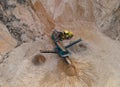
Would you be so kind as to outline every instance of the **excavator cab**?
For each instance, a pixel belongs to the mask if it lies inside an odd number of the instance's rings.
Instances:
[[[70,52],[66,49],[64,48],[60,42],[60,41],[57,40],[58,35],[57,37],[58,34],[56,33],[60,33],[55,30],[52,34],[52,38],[56,46],[56,48],[54,50],[58,53],[60,57],[65,58],[63,57],[69,56]]]

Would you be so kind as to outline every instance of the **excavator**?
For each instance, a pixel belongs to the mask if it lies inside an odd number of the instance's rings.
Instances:
[[[55,53],[59,55],[67,64],[72,64],[72,62],[69,56],[71,55],[70,50],[69,52],[68,48],[82,41],[82,39],[79,39],[73,42],[66,46],[63,46],[60,41],[57,41],[56,36],[57,36],[57,32],[53,32],[52,35],[52,37],[51,37],[53,41],[54,42],[56,47],[52,50],[48,50],[44,51],[45,50],[40,50],[41,53]]]

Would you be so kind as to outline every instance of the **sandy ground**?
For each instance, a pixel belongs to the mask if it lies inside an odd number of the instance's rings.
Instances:
[[[75,20],[69,21],[69,16],[65,22],[64,16],[66,18],[67,14],[65,15],[61,13],[59,13],[63,15],[57,17],[57,10],[56,11],[54,17],[53,15],[53,19],[56,19],[55,25],[56,23],[55,29],[61,30],[68,29],[74,32],[74,37],[69,41],[63,41],[64,46],[65,45],[71,42],[80,38],[82,38],[82,42],[70,48],[69,49],[71,53],[70,57],[74,66],[76,70],[73,72],[69,67],[58,55],[54,54],[44,54],[40,53],[40,50],[49,50],[54,49],[54,45],[50,37],[51,33],[51,29],[54,25],[54,21],[50,18],[52,14],[52,13],[48,15],[44,10],[39,10],[43,8],[41,3],[40,8],[39,5],[37,10],[35,6],[33,11],[32,8],[19,5],[14,9],[13,14],[19,18],[21,19],[21,21],[28,24],[29,28],[33,33],[34,34],[28,34],[30,41],[27,41],[19,46],[11,49],[4,57],[4,59],[0,65],[0,87],[119,87],[120,83],[120,63],[119,65],[120,59],[120,46],[119,42],[112,40],[103,34],[99,32],[99,30],[97,27],[91,14],[81,20]],[[71,6],[72,0],[71,2],[66,0],[61,2],[57,9],[61,7],[66,5],[63,3],[68,2]],[[35,40],[31,40],[29,36],[33,37],[31,35],[35,36]],[[42,0],[39,0],[43,3],[46,3]],[[43,37],[42,35],[45,31],[45,35]],[[69,10],[69,6],[65,8]],[[89,10],[87,6],[87,10],[89,14]],[[90,21],[91,16],[93,20]],[[36,57],[36,55],[41,55],[38,57]],[[85,21],[84,19],[90,19]],[[45,26],[46,23],[49,26]],[[37,35],[41,35],[38,38]],[[72,76],[71,73],[75,73]],[[35,58],[38,58],[38,59],[35,60]],[[89,5],[91,6],[90,2],[89,4]],[[35,11],[38,10],[39,12]],[[63,13],[65,12],[64,10]],[[91,10],[90,13],[92,12]]]
[[[64,62],[59,62],[61,61],[59,57],[57,55],[53,54],[41,54],[42,55],[46,58],[46,62],[39,65],[35,65],[32,61],[35,55],[39,54],[39,50],[43,49],[52,48],[52,44],[45,46],[44,44],[50,43],[48,42],[50,41],[45,41],[39,40],[34,42],[22,44],[21,46],[16,48],[10,52],[9,56],[0,66],[1,71],[0,74],[1,78],[0,81],[1,87],[34,87],[84,87],[119,87],[120,80],[119,77],[120,74],[118,73],[120,69],[119,63],[120,61],[119,57],[120,55],[120,49],[119,42],[116,42],[106,37],[93,29],[90,31],[86,29],[85,31],[81,29],[80,33],[81,32],[85,32],[84,33],[80,35],[81,39],[83,36],[83,41],[82,43],[86,45],[86,49],[85,50],[81,50],[82,48],[77,45],[70,48],[70,49],[72,53],[71,58],[77,70],[77,74],[74,76],[69,76],[64,70]],[[84,34],[89,36],[85,37],[84,37]],[[83,26],[81,28],[86,27],[86,26],[87,25]],[[73,26],[71,25],[65,25],[68,26]],[[77,26],[78,25],[74,26],[77,27]],[[80,28],[79,25],[78,28]],[[77,33],[77,28],[76,31]],[[93,31],[95,32],[90,32]]]

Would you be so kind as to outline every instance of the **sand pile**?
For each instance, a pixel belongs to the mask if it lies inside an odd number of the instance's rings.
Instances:
[[[92,87],[94,80],[94,78],[92,78],[94,75],[93,71],[92,73],[91,70],[92,66],[88,63],[87,62],[85,63],[86,62],[78,63],[80,62],[75,62],[75,60],[72,60],[72,63],[74,64],[70,65],[66,64],[66,62],[62,60],[59,60],[57,67],[54,71],[50,72],[48,72],[44,75],[46,76],[40,80],[40,86],[43,87],[48,87],[52,85],[52,87],[79,87],[77,86],[86,87]]]
[[[36,65],[38,65],[43,64],[46,60],[46,58],[42,55],[38,54],[36,55],[35,55],[32,62]]]
[[[58,64],[58,67],[61,71],[62,69],[62,73],[63,71],[66,75],[70,76],[74,76],[77,75],[76,68],[73,64],[68,64],[63,60],[61,59]]]

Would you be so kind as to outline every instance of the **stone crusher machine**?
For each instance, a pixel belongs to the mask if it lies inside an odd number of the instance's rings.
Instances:
[[[64,61],[68,64],[71,64],[72,62],[70,58],[69,57],[71,53],[68,51],[68,48],[80,42],[81,41],[83,40],[79,39],[73,42],[66,46],[64,46],[59,42],[61,41],[57,41],[56,34],[57,36],[57,32],[55,30],[52,34],[52,39],[54,42],[56,46],[57,47],[53,50],[48,50],[46,51],[40,50],[41,53],[55,53],[59,55],[63,60],[66,60]]]

